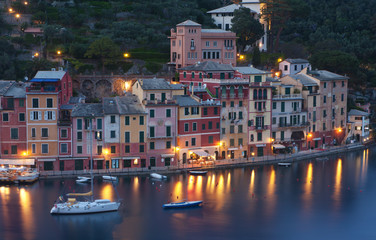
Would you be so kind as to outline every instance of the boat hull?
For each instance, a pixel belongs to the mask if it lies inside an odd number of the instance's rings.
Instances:
[[[150,175],[152,178],[159,179],[167,179],[167,176],[166,176],[159,174],[155,173],[151,173]]]
[[[171,203],[165,204],[164,203],[163,208],[167,209],[180,208],[185,208],[196,207],[200,206],[203,202],[204,201],[189,201],[191,202],[187,202]]]
[[[52,214],[64,215],[83,214],[90,214],[106,212],[116,211],[120,208],[120,203],[118,202],[113,202],[99,203],[95,201],[93,202],[78,202],[74,204],[64,203],[59,203],[54,205],[50,212]]]
[[[206,175],[208,171],[190,171],[188,172],[192,175]]]
[[[105,180],[112,181],[117,181],[117,177],[107,176],[103,176],[101,177]]]

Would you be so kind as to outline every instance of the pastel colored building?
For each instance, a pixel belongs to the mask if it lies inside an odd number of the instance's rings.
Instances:
[[[292,85],[286,85],[279,82],[277,83],[272,83],[275,88],[272,101],[272,137],[273,145],[272,145],[274,152],[284,152],[288,146],[294,152],[306,149],[306,135],[309,125],[307,111],[303,109],[304,98],[299,89]]]
[[[340,75],[323,70],[307,71],[307,69],[303,69],[299,74],[282,77],[281,82],[287,85],[291,84],[299,88],[302,93],[304,100],[303,105],[308,114],[308,120],[310,124],[308,128],[307,140],[308,144],[308,148],[316,148],[339,144],[345,139],[346,134],[347,116],[346,118],[347,100],[347,86],[348,78]]]
[[[260,51],[267,51],[267,35],[266,33],[268,29],[268,25],[266,21],[262,18],[260,16],[261,11],[265,4],[258,1],[248,1],[244,0],[237,4],[233,4],[209,11],[206,13],[210,14],[215,23],[220,29],[225,30],[231,30],[232,24],[231,20],[234,16],[234,11],[242,7],[249,8],[251,12],[251,17],[260,21],[263,26],[265,34],[261,39],[256,42],[256,45],[259,47]]]
[[[279,70],[280,70],[282,74],[281,76],[292,75],[296,74],[303,70],[303,69],[308,68],[308,70],[311,70],[311,66],[308,60],[304,59],[291,59],[289,58],[284,60],[279,63]]]
[[[147,162],[147,152],[148,150],[145,135],[147,132],[147,115],[145,110],[139,99],[135,96],[129,94],[124,97],[116,97],[114,98],[118,106],[120,117],[120,151],[122,162],[122,168],[144,168],[150,166],[150,162]]]
[[[109,169],[110,167],[109,151],[105,150],[104,116],[103,103],[77,103],[72,111],[72,127],[73,131],[72,150],[73,155],[71,159],[65,160],[65,170],[90,170],[90,158],[93,157],[93,169]]]
[[[177,102],[178,106],[178,134],[177,145],[179,150],[177,151],[179,161],[184,164],[188,163],[194,154],[201,157],[214,156],[217,160],[219,156],[220,130],[220,101],[209,100],[203,101],[196,96],[188,96],[174,96],[174,98]]]
[[[34,159],[28,159],[26,128],[26,84],[13,81],[6,81],[2,80],[0,83],[0,138],[0,164],[24,165],[34,165]]]
[[[72,95],[72,81],[68,73],[64,71],[38,71],[34,78],[29,81],[31,85],[26,88],[26,112],[28,155],[38,161],[39,170],[45,170],[45,171],[58,169],[59,145],[59,138],[58,123],[60,106],[68,103],[70,98]]]
[[[146,121],[148,129],[146,134],[140,131],[140,141],[149,143],[147,153],[150,167],[171,166],[177,165],[176,157],[177,135],[177,103],[172,97],[176,95],[184,95],[185,90],[181,84],[171,84],[163,79],[153,78],[155,79],[138,79],[132,86],[132,93],[135,94],[145,107],[147,114],[147,119]]]
[[[119,168],[121,159],[120,158],[120,134],[121,136],[120,127],[120,116],[115,98],[103,98],[103,106],[104,118],[103,122],[104,136],[104,143],[105,143],[104,147],[108,152],[108,160],[106,157],[106,164],[108,164],[108,161],[111,161],[111,168]]]
[[[170,44],[170,65],[173,65],[176,69],[195,64],[195,63],[209,60],[225,64],[236,65],[236,35],[232,32],[219,29],[202,29],[200,24],[197,23],[190,20],[188,20],[177,25],[176,29],[171,29]]]
[[[271,154],[272,138],[271,139],[272,128],[272,87],[271,83],[270,72],[266,72],[256,69],[251,69],[247,75],[249,76],[249,89],[248,118],[248,137],[249,151],[252,156],[262,156]]]
[[[350,126],[349,130],[348,139],[349,140],[353,140],[359,142],[365,142],[369,140],[370,138],[370,122],[369,118],[370,114],[366,112],[355,109],[352,109],[348,114],[348,122]]]

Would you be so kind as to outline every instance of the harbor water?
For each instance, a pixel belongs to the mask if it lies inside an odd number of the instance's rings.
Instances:
[[[94,183],[94,192],[96,197],[114,200],[121,198],[123,203],[119,212],[71,216],[51,216],[50,210],[58,196],[71,192],[84,192],[90,190],[90,184],[77,184],[74,178],[62,179],[40,180],[32,185],[20,185],[0,186],[0,239],[50,240],[81,239],[256,239],[376,239],[376,231],[374,227],[376,220],[376,160],[375,147],[364,150],[330,156],[328,160],[312,160],[296,162],[289,166],[269,165],[209,171],[206,176],[192,176],[188,174],[177,174],[169,175],[167,180],[154,180],[146,176],[136,177],[120,177],[114,188],[111,183],[96,177]],[[165,203],[184,200],[204,200],[204,206],[190,209],[164,210],[161,206]]]

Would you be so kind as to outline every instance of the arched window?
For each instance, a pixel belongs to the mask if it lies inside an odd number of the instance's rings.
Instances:
[[[235,97],[234,88],[234,86],[231,86],[230,89],[230,97]]]
[[[226,96],[226,86],[222,86],[222,95]]]
[[[262,99],[262,89],[259,89],[258,91],[258,95],[259,99]]]
[[[244,87],[240,86],[239,85],[238,92],[239,97],[243,95],[243,88]]]
[[[199,76],[199,78],[202,79],[202,73],[200,71]]]
[[[195,77],[195,73],[193,71],[192,73],[192,79],[196,78]]]
[[[267,99],[267,89],[264,89],[263,92],[263,98],[266,99]]]
[[[257,98],[257,91],[258,90],[254,89],[253,94],[253,99],[256,100]]]

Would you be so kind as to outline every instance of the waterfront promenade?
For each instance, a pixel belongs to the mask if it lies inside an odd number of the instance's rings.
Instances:
[[[281,162],[292,162],[311,159],[313,160],[317,158],[335,154],[339,154],[366,148],[372,143],[366,145],[357,143],[338,146],[330,146],[325,149],[321,149],[302,151],[292,154],[277,154],[269,156],[255,157],[231,159],[219,160],[215,161],[215,164],[207,166],[196,164],[180,164],[176,166],[162,167],[142,168],[103,169],[94,169],[93,171],[94,175],[101,175],[105,174],[118,175],[142,175],[149,174],[153,172],[158,172],[163,174],[184,172],[193,169],[199,169],[204,170],[229,168],[256,165],[273,164]],[[73,170],[71,171],[47,171],[41,172],[40,177],[43,178],[62,178],[73,177],[79,175],[89,175],[89,170]]]

